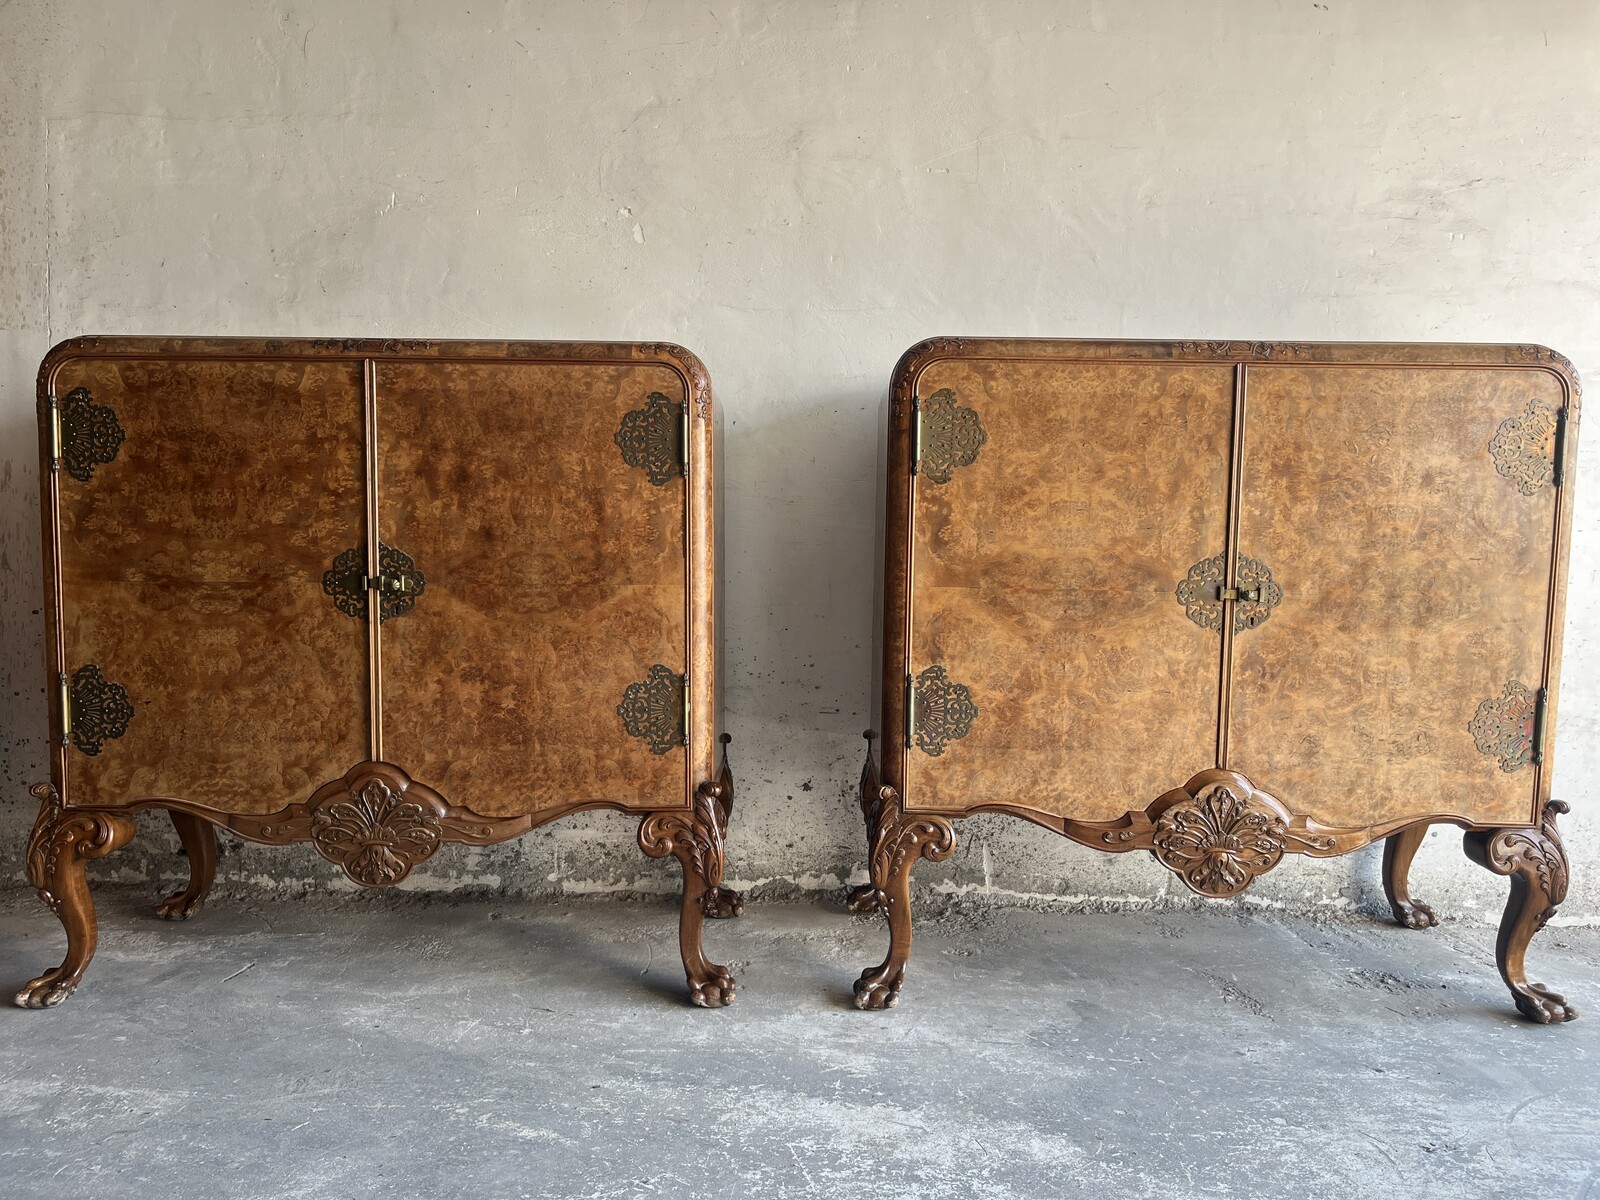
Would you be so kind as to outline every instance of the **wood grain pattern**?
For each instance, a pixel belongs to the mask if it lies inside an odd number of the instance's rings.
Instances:
[[[1470,823],[1528,823],[1536,818],[1535,770],[1508,772],[1478,750],[1466,726],[1482,700],[1500,695],[1509,679],[1541,687],[1557,495],[1548,485],[1527,496],[1496,470],[1487,448],[1502,422],[1523,412],[1530,398],[1560,408],[1560,383],[1547,372],[1403,367],[1261,367],[1249,369],[1240,550],[1264,558],[1285,590],[1285,600],[1269,622],[1237,639],[1228,764],[1308,816],[1334,826],[1368,826],[1399,818],[1445,814]]]
[[[1194,562],[1222,551],[1225,541],[1233,372],[1227,365],[1141,365],[992,359],[976,356],[937,363],[918,382],[920,396],[947,388],[978,413],[988,437],[972,464],[956,467],[947,483],[916,482],[913,533],[911,673],[936,664],[969,689],[980,712],[969,733],[936,756],[910,751],[905,794],[910,808],[957,811],[987,804],[1013,805],[1047,815],[1106,821],[1147,803],[1196,771],[1214,765],[1220,638],[1186,619],[1173,590]]]
[[[384,754],[459,804],[490,817],[534,812],[601,798],[632,808],[659,808],[685,803],[685,751],[678,745],[663,755],[626,733],[615,711],[627,687],[661,663],[680,675],[686,669],[684,520],[685,486],[681,476],[657,487],[645,471],[627,464],[612,439],[625,415],[657,392],[681,405],[687,398],[681,379],[662,366],[489,363],[380,363],[377,378],[378,477],[381,539],[412,556],[427,577],[427,591],[412,611],[382,625]]]
[[[136,713],[125,734],[94,756],[68,751],[62,799],[70,806],[122,804],[155,797],[176,797],[222,811],[268,812],[294,801],[366,756],[366,640],[363,628],[335,612],[321,592],[320,577],[334,553],[363,539],[362,396],[358,366],[339,362],[179,362],[151,359],[73,359],[54,380],[58,395],[80,386],[115,411],[126,435],[117,457],[84,481],[58,474],[62,631],[66,671],[91,662],[127,690]]]

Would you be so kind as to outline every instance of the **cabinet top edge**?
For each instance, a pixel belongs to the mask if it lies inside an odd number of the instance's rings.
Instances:
[[[679,373],[692,397],[709,411],[711,388],[708,371],[700,358],[687,348],[672,342],[498,341],[441,339],[163,336],[121,336],[87,335],[66,339],[53,346],[41,362],[38,379],[40,394],[44,396],[56,372],[67,362],[83,358],[282,358],[316,360],[380,359],[406,361],[562,362],[600,364],[664,365]]]
[[[1520,367],[1548,370],[1564,378],[1574,399],[1582,394],[1579,377],[1569,358],[1544,345],[1523,343],[1307,342],[1230,340],[1148,340],[958,337],[943,336],[923,340],[905,351],[894,370],[892,389],[897,393],[914,388],[921,373],[934,363],[947,360],[1033,360],[1070,362],[1129,361],[1154,363],[1234,365],[1239,364],[1290,365]]]

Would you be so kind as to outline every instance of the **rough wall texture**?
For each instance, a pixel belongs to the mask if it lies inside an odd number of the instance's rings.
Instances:
[[[708,360],[724,407],[726,702],[741,787],[731,874],[773,888],[834,888],[864,860],[852,786],[868,716],[880,406],[897,353],[926,334],[1542,341],[1600,379],[1600,9],[1585,0],[1398,5],[1382,0],[878,3],[592,2],[444,5],[418,0],[245,3],[12,0],[0,10],[0,869],[14,880],[33,807],[23,788],[42,776],[44,727],[33,406],[34,367],[50,343],[81,332],[677,339]],[[1577,803],[1567,830],[1577,876],[1566,919],[1600,917],[1600,667],[1600,430],[1584,438],[1555,793]],[[956,859],[919,877],[950,891],[1097,903],[1165,900],[1174,882],[1145,858],[1092,856],[1021,823],[970,821]],[[506,847],[440,854],[416,886],[581,892],[672,887],[670,870],[641,858],[621,817],[562,822]],[[1349,860],[1289,863],[1257,886],[1254,901],[1314,907],[1371,901],[1377,848]],[[1458,913],[1495,910],[1504,884],[1466,863],[1448,830],[1433,837],[1415,868],[1421,891]],[[331,877],[310,852],[234,848],[223,872],[270,887],[323,886]],[[148,817],[143,839],[106,866],[130,879],[178,871],[172,840]]]

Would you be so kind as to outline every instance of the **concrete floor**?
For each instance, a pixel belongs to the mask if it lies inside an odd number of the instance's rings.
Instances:
[[[698,1197],[1359,1197],[1600,1196],[1600,930],[1553,928],[1534,943],[1535,976],[1567,992],[1589,1016],[1559,1028],[1521,1022],[1492,968],[1492,929],[1459,921],[1422,934],[1356,918],[1320,922],[1218,910],[1095,915],[959,906],[922,915],[906,996],[896,1011],[866,1015],[848,1006],[850,980],[884,945],[883,925],[822,905],[753,905],[740,920],[711,927],[709,945],[741,972],[739,1003],[720,1013],[684,1005],[671,909],[658,903],[511,904],[502,899],[334,896],[295,902],[222,894],[188,926],[154,921],[143,891],[101,886],[102,948],[80,993],[57,1011],[0,1010],[0,1195],[7,1197],[693,1196]],[[60,957],[60,928],[29,891],[0,892],[0,986],[7,992]]]

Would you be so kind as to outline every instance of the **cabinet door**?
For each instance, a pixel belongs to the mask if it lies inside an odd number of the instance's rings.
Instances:
[[[687,399],[680,377],[666,367],[598,362],[380,362],[375,380],[381,542],[413,559],[424,588],[409,610],[381,623],[383,756],[458,804],[490,817],[538,813],[591,801],[659,808],[685,804],[687,772],[678,688],[686,666],[684,480],[678,468],[678,409]]]
[[[1282,589],[1282,602],[1262,625],[1236,638],[1228,762],[1296,812],[1334,826],[1366,827],[1405,816],[1447,815],[1484,823],[1525,823],[1533,817],[1536,772],[1528,760],[1534,697],[1543,682],[1557,494],[1539,458],[1552,454],[1560,380],[1541,370],[1414,366],[1251,366],[1247,384],[1240,551],[1265,563]]]
[[[1221,658],[1219,633],[1188,620],[1174,593],[1193,565],[1221,553],[1225,544],[1234,371],[1231,366],[1020,359],[938,361],[923,372],[917,388],[923,412],[922,461],[915,483],[912,528],[910,670],[916,680],[916,729],[906,760],[906,795],[910,807],[956,811],[992,803],[1086,820],[1110,820],[1143,806],[1195,772],[1215,765]]]
[[[64,361],[54,380],[62,414],[64,462],[56,473],[61,639],[56,658],[72,689],[70,744],[61,751],[67,803],[107,805],[151,798],[176,798],[227,812],[262,814],[305,799],[316,787],[368,756],[367,632],[337,610],[323,592],[322,577],[338,552],[365,539],[360,366],[337,362],[235,361],[85,357]]]

